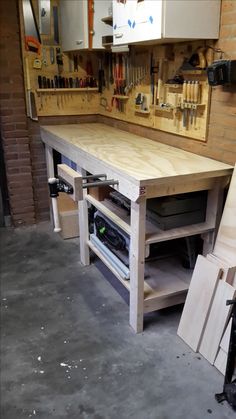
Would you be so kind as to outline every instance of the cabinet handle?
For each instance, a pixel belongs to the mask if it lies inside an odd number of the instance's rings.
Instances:
[[[76,45],[81,45],[83,42],[83,40],[77,40],[76,43]]]
[[[123,33],[117,33],[119,34],[115,34],[115,38],[122,38],[123,37]]]

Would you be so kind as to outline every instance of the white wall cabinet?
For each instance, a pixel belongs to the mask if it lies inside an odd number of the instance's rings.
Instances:
[[[60,5],[61,38],[62,50],[67,51],[80,50],[89,48],[88,27],[88,4],[87,0],[61,0]],[[94,0],[94,32],[92,49],[103,49],[102,42],[102,36],[108,35],[112,35],[112,28],[100,20],[108,15],[108,8],[111,2],[107,0]]]
[[[113,0],[113,41],[114,45],[148,42],[168,42],[199,39],[217,39],[219,35],[220,9],[221,0],[125,0]]]

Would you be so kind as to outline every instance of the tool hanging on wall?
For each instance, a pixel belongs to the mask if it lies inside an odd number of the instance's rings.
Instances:
[[[54,35],[54,43],[58,45],[59,43],[59,25],[58,12],[58,8],[57,6],[53,6],[53,19]]]
[[[43,47],[42,50],[42,63],[45,67],[46,66],[48,65],[47,60],[47,51],[45,47]]]
[[[50,55],[50,64],[54,64],[55,60],[55,52],[54,47],[50,47],[49,53]]]
[[[41,41],[39,31],[38,29],[36,20],[31,0],[23,0],[22,2],[23,18],[24,22],[25,42],[25,49],[28,51],[35,52],[40,55]]]
[[[206,67],[205,49],[206,48],[200,47],[196,50],[196,51],[191,57],[189,61],[189,64],[195,68],[198,69],[205,69]]]
[[[95,78],[91,77],[78,78],[78,77],[74,78],[70,77],[69,78],[55,75],[53,79],[46,78],[45,76],[38,75],[38,88],[40,89],[61,88],[95,88],[97,87],[97,81]]]
[[[63,55],[59,46],[58,48],[57,46],[56,51],[56,60],[58,68],[58,74],[61,74],[63,70]]]
[[[98,92],[101,93],[103,92],[103,88],[105,87],[105,76],[103,66],[103,62],[102,58],[99,59],[99,63],[98,80]]]
[[[39,23],[40,33],[46,35],[50,35],[50,26],[51,14],[50,16],[51,11],[50,4],[50,0],[40,0],[38,1],[39,11]]]
[[[187,110],[185,106],[185,105],[187,101],[187,81],[185,80],[183,84],[183,94],[182,98],[183,114],[183,127],[187,128]]]
[[[155,66],[154,58],[153,57],[153,53],[151,53],[150,64],[150,72],[151,86],[152,104],[153,105],[154,105],[155,95],[155,74],[159,73],[158,72],[159,67],[157,66]],[[158,84],[159,89],[160,89],[159,85],[159,81]],[[159,80],[160,78],[160,73],[159,75]],[[159,93],[158,95],[158,100],[159,98]]]
[[[236,60],[217,60],[219,61],[215,61],[207,68],[207,72],[208,80],[209,84],[213,86],[228,84],[228,85],[232,84],[236,84]]]
[[[194,123],[195,126],[196,124],[197,112],[197,108],[199,104],[200,87],[199,82],[198,80],[188,81],[184,80],[183,87],[182,100],[181,107],[183,114],[183,127],[187,128]]]
[[[26,57],[25,60],[25,74],[26,80],[27,100],[27,113],[29,117],[33,120],[37,121],[38,119],[35,101],[35,98],[34,93],[31,88],[30,78],[29,67],[28,57]]]

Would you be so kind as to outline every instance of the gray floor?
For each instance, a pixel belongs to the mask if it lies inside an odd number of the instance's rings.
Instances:
[[[77,240],[63,241],[56,235],[50,232],[50,224],[44,223],[33,228],[14,230],[1,229],[1,310],[2,316],[1,343],[2,347],[1,396],[1,419],[41,418],[100,419],[179,419],[232,418],[236,415],[227,404],[219,405],[214,401],[214,393],[222,390],[223,376],[198,355],[194,353],[177,337],[176,332],[182,307],[156,312],[146,318],[144,334],[134,335],[128,324],[128,307],[122,298],[106,280],[96,266],[82,267],[79,262]]]

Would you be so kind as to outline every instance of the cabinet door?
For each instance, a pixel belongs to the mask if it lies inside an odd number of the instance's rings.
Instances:
[[[88,21],[87,4],[87,0],[62,0],[60,3],[61,32],[62,51],[67,51],[88,48]]]
[[[149,41],[159,39],[162,37],[162,8],[163,0],[135,0],[135,4],[132,24],[130,28],[130,42],[136,42]]]
[[[125,2],[118,0],[113,0],[113,31],[114,43],[115,45],[120,44],[156,40],[154,39],[160,39],[162,35],[162,0],[128,0]]]
[[[220,8],[221,4],[221,0],[193,0],[189,1],[183,0],[165,0],[163,8],[163,37],[167,39],[209,39],[217,39],[219,35]]]
[[[134,14],[134,10],[137,2],[137,0],[113,0],[113,44],[118,45],[128,43],[130,42],[130,28],[132,24]]]
[[[93,43],[92,45],[93,49],[104,49],[104,47],[102,47],[102,36],[112,35],[112,27],[104,23],[101,19],[108,16],[108,9],[111,3],[107,0],[94,0],[94,30]]]

